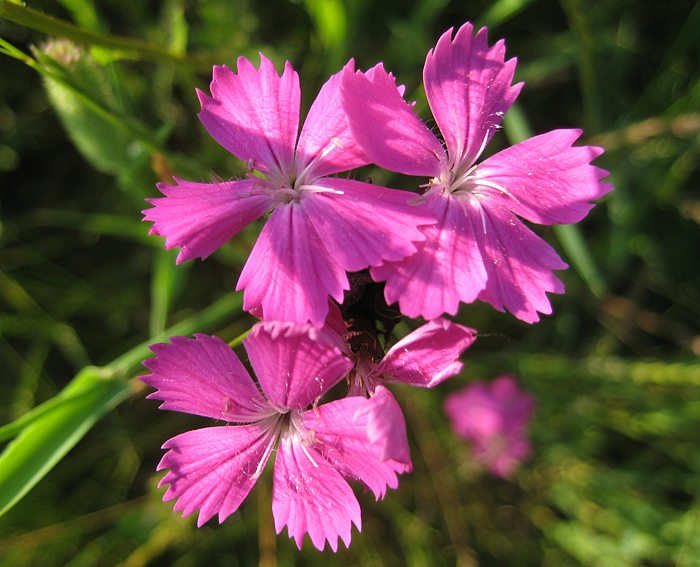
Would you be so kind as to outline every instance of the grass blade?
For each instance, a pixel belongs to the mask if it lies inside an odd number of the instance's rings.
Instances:
[[[128,396],[130,391],[130,384],[121,381],[105,380],[96,369],[87,368],[78,377],[81,383],[80,394],[67,397],[65,401],[24,429],[15,440],[11,442],[0,457],[0,515],[2,515],[21,499],[37,482],[43,478],[104,414]]]

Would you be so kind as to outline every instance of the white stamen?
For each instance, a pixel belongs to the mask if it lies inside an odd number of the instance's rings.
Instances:
[[[303,425],[299,422],[299,413],[292,413],[290,421],[290,429],[293,429],[292,435],[294,435],[304,453],[315,468],[318,468],[318,464],[311,455],[308,449],[309,446],[306,441],[309,433],[313,434],[313,432],[307,432]],[[313,441],[312,439],[311,445],[313,445]]]
[[[489,136],[490,134],[491,128],[488,128],[480,146],[480,147],[475,157],[476,158],[481,155],[485,148],[489,140]]]
[[[269,441],[252,477],[253,479],[257,479],[261,474],[268,459],[276,444],[276,442],[280,434],[282,427],[282,415],[277,414],[273,419],[276,421],[272,424],[268,433]]]
[[[331,193],[339,195],[343,195],[344,193],[343,191],[324,186],[316,185],[311,184],[311,185],[304,184],[297,188],[298,191],[305,191],[319,193]]]
[[[318,468],[318,465],[309,452],[305,443],[301,442],[300,445],[304,453],[315,468]]]
[[[336,137],[332,137],[329,144],[307,164],[307,165],[297,176],[297,180],[303,180],[316,165],[336,148],[343,150],[345,147],[342,141]]]

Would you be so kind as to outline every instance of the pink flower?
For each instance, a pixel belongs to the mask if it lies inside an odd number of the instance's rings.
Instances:
[[[188,431],[167,441],[162,447],[167,450],[157,469],[170,469],[159,485],[170,485],[163,500],[176,499],[175,510],[182,510],[184,517],[199,509],[198,527],[217,514],[220,523],[237,510],[254,485],[276,446],[272,507],[277,534],[285,527],[300,548],[307,532],[315,548],[324,549],[326,540],[335,552],[339,536],[348,547],[353,523],[361,530],[360,506],[345,478],[360,479],[379,500],[388,488],[397,488],[397,474],[411,470],[404,419],[398,405],[387,389],[378,389],[372,398],[350,397],[306,409],[347,374],[351,364],[327,335],[308,325],[272,322],[256,324],[244,344],[262,394],[228,344],[217,338],[198,334],[195,338],[173,337],[170,344],[153,345],[152,350],[157,356],[143,362],[152,372],[141,380],[158,390],[148,397],[164,401],[160,408],[200,415],[227,423],[225,425]],[[401,463],[392,457],[401,454],[406,458]],[[391,439],[385,439],[383,431],[391,431]]]
[[[349,282],[345,271],[358,271],[385,261],[398,261],[417,250],[413,242],[425,239],[416,225],[435,222],[427,213],[408,203],[412,194],[330,175],[367,164],[367,159],[352,136],[340,104],[340,73],[329,78],[312,105],[297,142],[300,98],[299,77],[287,61],[281,78],[270,61],[262,55],[259,70],[247,58],[238,58],[238,75],[225,66],[214,66],[211,97],[198,90],[202,110],[198,115],[205,128],[222,146],[248,164],[251,174],[247,179],[212,183],[199,183],[176,179],[176,185],[158,184],[165,197],[146,200],[154,206],[144,211],[146,221],[154,222],[151,232],[166,237],[166,248],[180,247],[179,262],[198,257],[205,258],[250,223],[271,211],[238,281],[236,290],[245,290],[243,308],[269,320],[281,320],[322,325],[327,313],[329,296],[341,303]],[[265,177],[253,175],[255,169]]]
[[[432,319],[446,312],[455,315],[460,302],[486,301],[500,311],[506,309],[525,322],[537,322],[540,313],[552,313],[546,292],[563,293],[564,287],[551,271],[567,267],[553,249],[525,226],[518,217],[540,224],[574,223],[583,219],[593,206],[590,202],[613,188],[600,180],[608,173],[589,164],[603,149],[589,146],[573,147],[581,130],[557,130],[525,140],[477,164],[480,155],[500,125],[503,116],[518,96],[522,83],[512,85],[516,59],[506,60],[503,40],[489,48],[485,27],[474,36],[472,25],[467,22],[452,39],[452,28],[442,35],[435,48],[428,53],[424,69],[424,83],[428,101],[446,146],[427,128],[397,91],[395,79],[379,65],[366,74],[346,69],[343,74],[343,101],[355,138],[372,161],[382,167],[406,174],[430,177],[422,199],[425,209],[437,218],[437,224],[422,229],[426,239],[418,245],[418,252],[400,261],[389,260],[370,269],[374,280],[386,280],[385,294],[388,304],[398,301],[402,314]]]
[[[529,456],[532,448],[526,437],[526,432],[532,411],[534,400],[529,394],[520,390],[514,378],[503,374],[490,383],[476,382],[470,384],[460,391],[447,396],[444,406],[456,435],[473,442],[473,454],[476,460],[486,465],[492,473],[505,478],[513,473],[519,463]]]

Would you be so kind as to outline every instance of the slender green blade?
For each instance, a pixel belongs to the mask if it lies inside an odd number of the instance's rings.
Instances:
[[[137,371],[143,359],[149,355],[149,345],[158,341],[161,337],[153,337],[128,351],[106,367],[86,367],[57,395],[31,410],[19,419],[0,428],[0,438],[5,439],[17,435],[0,456],[0,516],[10,509],[66,455],[101,417],[129,396],[131,392],[130,382],[124,379]],[[240,294],[229,294],[188,319],[173,326],[164,332],[164,337],[185,334],[205,330],[232,313],[240,309],[242,298]]]
[[[177,250],[156,250],[153,259],[153,264],[151,284],[150,336],[160,336],[165,330],[169,314],[175,300],[184,286],[189,268],[188,264],[176,265]]]
[[[88,368],[79,374],[77,391],[24,429],[18,437],[10,443],[0,457],[0,515],[2,515],[24,496],[72,448],[103,415],[128,396],[130,389],[130,383],[104,379],[98,369]]]

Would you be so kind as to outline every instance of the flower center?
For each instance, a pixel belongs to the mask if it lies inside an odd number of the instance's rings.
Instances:
[[[324,185],[324,178],[318,175],[315,170],[323,158],[333,151],[344,148],[343,142],[334,136],[325,148],[316,154],[306,165],[302,166],[298,155],[290,171],[273,171],[266,175],[267,179],[260,177],[260,182],[251,194],[267,195],[272,199],[273,207],[301,202],[305,195],[311,193],[331,193],[343,196],[344,192]],[[252,165],[249,165],[249,177],[253,177]]]
[[[281,434],[286,437],[290,437],[293,443],[297,443],[314,467],[319,467],[309,450],[316,444],[315,431],[307,428],[303,423],[303,411],[293,410],[288,413],[288,420]]]
[[[508,189],[482,175],[478,165],[473,165],[464,171],[460,171],[459,165],[453,169],[445,170],[437,177],[430,180],[428,184],[430,190],[440,191],[441,193],[469,199],[474,198],[486,197],[489,193],[498,192],[503,194],[515,200],[515,198]]]
[[[358,357],[355,362],[355,366],[348,375],[349,389],[349,395],[369,397],[374,391],[377,385],[376,376],[373,371],[376,365],[373,361]]]

